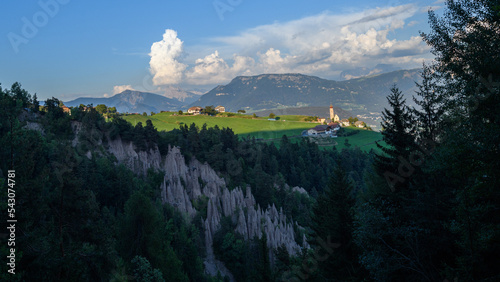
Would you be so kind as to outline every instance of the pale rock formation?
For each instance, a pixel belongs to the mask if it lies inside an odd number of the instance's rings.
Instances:
[[[212,244],[213,235],[219,226],[221,216],[233,216],[233,221],[237,223],[236,232],[240,233],[246,239],[260,238],[264,234],[267,239],[268,248],[277,248],[283,244],[287,249],[290,254],[296,254],[302,247],[295,242],[295,237],[292,223],[287,221],[282,209],[278,212],[274,204],[263,211],[259,205],[255,206],[255,200],[250,190],[250,187],[246,187],[246,197],[239,187],[231,191],[224,187],[221,197],[210,198],[209,209],[207,213],[207,218],[204,223],[206,230],[207,245]],[[216,207],[221,206],[221,211]]]
[[[206,265],[210,265],[210,270],[218,264],[214,260],[212,247],[214,234],[220,227],[222,216],[230,216],[236,225],[235,231],[241,234],[246,239],[261,238],[262,235],[266,236],[269,249],[276,248],[283,244],[291,255],[296,254],[302,247],[308,247],[306,241],[302,238],[302,246],[296,243],[292,221],[287,219],[282,210],[278,211],[274,205],[268,207],[264,210],[257,204],[249,186],[244,190],[238,187],[232,190],[227,189],[224,179],[218,176],[216,172],[207,164],[202,164],[197,160],[193,158],[188,165],[178,147],[169,147],[168,154],[162,157],[157,147],[148,151],[135,152],[132,142],[123,142],[119,137],[115,140],[108,140],[109,152],[116,156],[117,160],[139,174],[145,174],[150,167],[165,173],[164,179],[160,187],[161,191],[162,202],[170,204],[193,219],[197,212],[192,203],[200,197],[207,197],[207,217],[203,221],[207,251],[207,258]],[[220,267],[215,267],[220,271]]]
[[[123,142],[119,136],[114,140],[108,140],[109,148],[108,147],[109,152],[113,154],[117,159],[119,163],[122,163],[135,172],[142,175],[146,175],[148,168],[160,169],[161,159],[161,155],[157,147],[148,151],[142,151],[136,152],[132,142]]]
[[[25,128],[29,130],[34,130],[40,132],[40,133],[42,136],[45,135],[45,132],[42,125],[41,124],[37,122],[33,122],[27,121],[26,125],[22,128]]]
[[[301,187],[296,186],[292,188],[292,192],[299,192],[297,193],[308,195],[308,193],[305,189]]]

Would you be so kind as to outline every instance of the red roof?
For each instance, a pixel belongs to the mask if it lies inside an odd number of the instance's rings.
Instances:
[[[313,128],[313,129],[317,131],[324,131],[330,128],[329,127],[328,125],[318,125]]]
[[[189,107],[188,111],[192,110],[193,111],[197,111],[198,109],[198,111],[202,109],[202,108],[198,106],[195,106],[190,108]]]

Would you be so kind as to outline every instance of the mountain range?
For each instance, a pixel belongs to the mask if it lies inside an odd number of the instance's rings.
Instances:
[[[412,70],[403,70],[380,74],[342,81],[336,81],[300,74],[265,74],[254,76],[241,76],[234,78],[228,85],[219,85],[201,97],[190,106],[196,106],[221,105],[226,107],[226,111],[236,111],[241,109],[251,112],[273,109],[300,107],[327,107],[331,104],[356,114],[375,112],[380,113],[387,104],[386,97],[390,92],[391,86],[395,84],[405,94],[412,95],[415,88],[415,81],[419,79],[419,72],[417,68]],[[406,100],[411,103],[411,98]]]
[[[235,112],[241,109],[249,113],[284,109],[305,108],[313,109],[318,107],[327,108],[332,104],[336,109],[341,109],[347,113],[370,118],[370,114],[375,119],[380,116],[380,112],[387,106],[386,96],[390,93],[391,86],[395,84],[406,96],[408,105],[413,103],[411,96],[416,89],[415,82],[419,80],[419,69],[401,70],[342,81],[329,80],[301,74],[264,74],[253,76],[238,76],[226,85],[219,85],[203,95],[174,88],[164,95],[128,90],[108,98],[80,98],[65,103],[66,106],[71,106],[104,104],[110,107],[116,107],[118,112],[136,113],[185,110],[192,106],[199,106],[203,107],[211,105],[215,106],[222,105],[230,112]],[[322,115],[321,111],[310,115]],[[176,97],[170,98],[164,96]]]
[[[117,111],[121,113],[138,113],[147,112],[148,114],[151,112],[159,113],[161,111],[176,111],[183,107],[185,104],[177,99],[169,98],[157,94],[130,90],[125,90],[123,92],[108,98],[89,98],[83,97],[63,103],[69,107],[75,107],[81,104],[87,105],[92,104],[95,106],[99,104],[104,104],[109,107],[116,107]]]

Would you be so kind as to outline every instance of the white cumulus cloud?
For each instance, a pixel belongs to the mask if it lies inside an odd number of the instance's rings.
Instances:
[[[202,59],[197,59],[194,66],[186,72],[186,81],[191,84],[200,85],[216,84],[222,82],[226,82],[239,75],[251,75],[255,74],[255,61],[253,58],[244,56],[234,55],[232,59],[233,63],[230,66],[224,59],[219,56],[219,52],[217,50],[213,53],[206,56]]]
[[[177,36],[177,32],[168,28],[163,35],[163,40],[153,43],[149,55],[151,57],[150,62],[150,71],[153,76],[153,84],[158,85],[177,84],[181,82],[184,70],[186,69],[187,65],[180,62],[177,60],[183,51],[183,43]]]
[[[130,85],[117,85],[113,87],[113,95],[119,94],[120,93],[126,90],[134,90],[132,86]],[[106,95],[105,97],[107,97]]]
[[[237,75],[254,75],[264,73],[301,73],[336,79],[342,70],[358,67],[370,67],[379,64],[389,63],[405,68],[420,66],[422,60],[431,56],[428,48],[419,36],[405,36],[405,28],[417,24],[412,17],[420,13],[421,7],[413,4],[359,11],[340,15],[327,12],[286,22],[278,22],[246,29],[232,36],[210,38],[200,46],[188,46],[188,58],[183,64],[179,59],[183,51],[183,44],[174,30],[166,30],[162,41],[155,42],[151,48],[151,59],[150,66],[154,85],[176,84],[210,85],[227,83]]]

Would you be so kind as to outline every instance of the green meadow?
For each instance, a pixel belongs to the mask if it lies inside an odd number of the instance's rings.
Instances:
[[[382,134],[379,132],[369,131],[364,129],[353,127],[348,127],[343,129],[347,132],[355,131],[359,132],[350,136],[333,138],[337,143],[336,147],[339,149],[346,148],[345,141],[347,138],[349,144],[353,147],[359,147],[365,151],[369,151],[372,149],[379,150],[375,143],[377,141],[382,141]],[[381,145],[385,145],[385,142],[380,142]]]
[[[260,117],[254,118],[250,115],[236,114],[230,117],[226,116],[188,115],[181,115],[171,112],[165,112],[151,116],[133,115],[121,116],[126,120],[135,126],[139,121],[144,125],[149,118],[158,131],[169,131],[179,127],[181,125],[194,123],[199,127],[206,123],[208,127],[219,126],[220,128],[227,127],[232,129],[235,134],[244,137],[248,136],[258,138],[265,142],[270,142],[279,143],[279,139],[285,134],[292,142],[296,142],[300,141],[302,132],[319,124],[303,121],[306,116],[290,115],[278,116],[276,121],[269,121],[267,117]],[[323,148],[331,148],[335,145],[339,149],[346,148],[345,139],[348,139],[350,145],[354,147],[356,146],[366,151],[373,149],[377,150],[376,146],[374,142],[382,139],[382,135],[378,132],[375,132],[353,127],[348,127],[343,129],[347,132],[357,131],[357,133],[348,137],[324,138],[317,140],[319,145]]]

